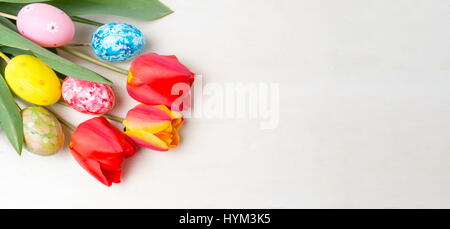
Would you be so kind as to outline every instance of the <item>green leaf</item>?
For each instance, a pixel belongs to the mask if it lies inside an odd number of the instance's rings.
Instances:
[[[28,40],[23,37],[0,23],[0,45],[6,46],[19,49],[26,50],[31,52],[38,58],[55,70],[63,74],[76,78],[83,80],[96,82],[108,84],[111,84],[111,82],[100,75],[94,72],[63,58],[48,50],[39,46]]]
[[[21,116],[20,111],[15,102],[13,96],[2,75],[0,73],[0,124],[4,132],[9,140],[11,144],[19,155],[21,154],[23,146],[24,139],[23,128],[23,124]]]
[[[72,20],[75,22],[76,22],[92,25],[97,26],[101,26],[105,24],[98,22],[88,19],[77,16],[71,16]]]
[[[61,9],[71,16],[94,15],[113,15],[134,18],[148,20],[154,20],[173,13],[173,11],[158,0],[52,0],[54,1],[45,2]],[[12,3],[0,2],[0,11],[8,14],[17,15],[18,12],[25,4],[14,4]]]
[[[20,4],[4,2],[1,2],[1,0],[0,1],[0,12],[1,12],[13,15],[17,15],[20,10],[25,4]]]
[[[127,17],[148,20],[154,20],[165,16],[172,13],[173,11],[158,0],[105,0],[55,0],[48,3],[61,9],[70,15],[76,16],[85,15],[114,15]]]
[[[52,1],[50,0],[0,0],[0,2],[18,3],[28,3],[41,2]]]
[[[29,55],[33,55],[33,53],[29,51],[24,50],[16,48],[9,47],[5,46],[0,46],[0,51],[4,53],[11,54],[12,56],[16,56],[25,54]]]
[[[1,61],[0,59],[0,74],[3,74],[4,72],[4,70],[6,66],[6,62],[5,61]]]
[[[8,19],[0,16],[0,24],[2,24],[11,29],[15,31],[17,31],[17,28],[15,24]]]

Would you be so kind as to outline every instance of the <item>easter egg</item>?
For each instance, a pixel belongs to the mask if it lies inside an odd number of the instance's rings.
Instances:
[[[60,81],[54,71],[43,62],[34,56],[28,55],[20,55],[13,58],[7,65],[5,69],[5,79],[9,86],[16,95],[29,102],[38,105],[51,105],[57,102],[61,96],[61,86]]]
[[[98,28],[94,33],[92,37],[91,46],[96,55],[100,58],[107,61],[114,62],[119,62],[128,60],[139,54],[145,46],[145,40],[143,34],[140,30],[133,26],[128,24],[122,23],[109,23]]]
[[[30,107],[22,110],[22,114],[24,133],[24,140],[25,146],[28,151],[41,155],[51,155],[59,151],[64,145],[64,139],[65,139],[61,124],[54,115],[43,107]]]
[[[73,39],[75,32],[75,26],[70,17],[63,11],[53,6],[42,3],[33,3],[24,6],[19,12],[17,16],[17,28],[21,35],[41,46],[48,47],[59,47],[68,44]]]
[[[115,101],[115,96],[112,89],[109,85],[100,83],[81,80],[71,77],[67,77],[64,81],[62,87],[62,96],[64,100],[69,106],[78,111],[82,113],[95,115],[104,114],[110,111],[114,107]]]

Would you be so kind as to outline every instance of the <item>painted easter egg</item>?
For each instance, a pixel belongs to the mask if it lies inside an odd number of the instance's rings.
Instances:
[[[57,152],[64,147],[64,139],[65,139],[61,124],[54,115],[43,107],[30,107],[22,110],[22,114],[24,133],[24,140],[25,146],[28,151],[41,155],[51,155]]]
[[[104,114],[110,111],[114,107],[115,101],[115,96],[112,89],[109,85],[105,84],[81,80],[71,77],[67,77],[64,81],[62,87],[62,96],[65,102],[74,109],[82,113],[95,115]]]
[[[21,35],[41,46],[48,47],[59,47],[68,44],[73,39],[75,32],[75,26],[70,17],[63,11],[53,6],[42,3],[33,3],[24,6],[19,12],[17,16],[17,27]]]
[[[9,86],[16,95],[29,102],[38,105],[51,105],[57,102],[61,96],[61,86],[60,81],[54,71],[43,62],[34,56],[28,55],[20,55],[13,58],[7,65],[5,69],[5,78]]]
[[[92,37],[91,46],[96,55],[102,59],[108,61],[112,62],[116,62],[125,61],[130,59],[139,54],[145,46],[145,40],[143,34],[140,30],[133,26],[128,24],[122,23],[109,23],[98,28],[94,33]]]

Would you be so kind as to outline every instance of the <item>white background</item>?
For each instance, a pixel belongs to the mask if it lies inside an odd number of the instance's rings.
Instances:
[[[67,150],[51,157],[41,157],[26,152],[20,157],[12,150],[4,136],[0,133],[0,207],[5,208],[427,208],[450,207],[450,28],[450,5],[448,0],[207,0],[169,0],[165,1],[176,13],[157,21],[149,22],[120,18],[99,16],[89,17],[104,22],[122,21],[135,25],[146,33],[149,45],[146,51],[177,55],[192,71],[203,75],[204,83],[271,82],[280,84],[280,121],[277,130],[260,130],[258,120],[211,119],[203,118],[189,119],[182,132],[182,145],[168,153],[142,150],[125,164],[124,182],[107,188],[90,176],[77,164]],[[120,104],[112,113],[123,116],[136,102],[129,98],[125,90],[125,79],[120,75],[72,58],[75,62],[85,65],[114,80]],[[56,105],[57,111],[75,124],[90,117]],[[77,40],[86,42],[94,27],[78,25]]]

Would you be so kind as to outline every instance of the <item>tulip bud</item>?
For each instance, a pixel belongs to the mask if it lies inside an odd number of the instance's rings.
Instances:
[[[182,126],[184,121],[182,115],[178,112],[172,111],[163,105],[152,106],[141,104],[129,111],[123,123],[125,126],[125,133],[132,138],[137,145],[155,150],[164,151],[174,148],[179,144],[180,139],[178,131]]]
[[[74,109],[82,113],[96,115],[100,114],[104,114],[108,112],[114,107],[115,101],[115,96],[113,91],[110,86],[105,84],[77,79],[71,77],[67,77],[64,81],[62,88],[62,95],[65,102]]]
[[[64,134],[61,125],[55,116],[50,112],[44,108],[40,107],[30,107],[22,110],[22,114],[24,130],[24,135],[25,145],[28,151],[41,155],[51,155],[59,151],[64,145]]]
[[[125,159],[132,156],[136,153],[136,148],[132,140],[127,136],[117,129],[103,117],[96,117],[80,124],[75,130],[72,135],[69,147],[73,156],[83,168],[98,180],[107,186],[111,186],[112,183],[121,183],[122,165]]]
[[[191,72],[184,65],[180,63],[176,56],[164,56],[153,53],[148,53],[150,54],[141,55],[132,62],[129,72],[127,83],[127,88],[129,95],[141,103],[149,105],[164,105],[174,110],[180,111],[189,109],[190,105],[190,89],[194,81],[195,74]]]

